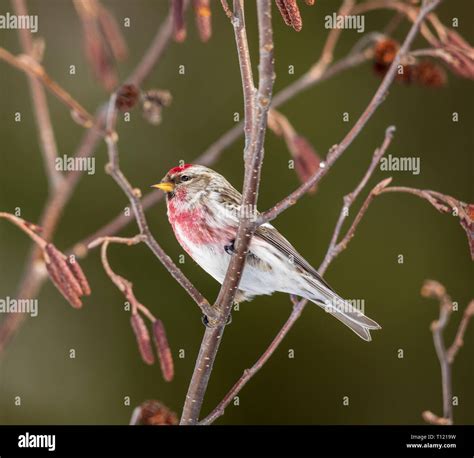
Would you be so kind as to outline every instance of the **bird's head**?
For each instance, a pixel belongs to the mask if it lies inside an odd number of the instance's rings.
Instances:
[[[152,186],[165,192],[168,200],[178,201],[182,204],[191,203],[197,204],[203,197],[208,197],[215,193],[219,193],[224,188],[232,187],[224,177],[218,173],[204,166],[191,164],[184,164],[184,165],[172,168],[164,177],[161,182]]]

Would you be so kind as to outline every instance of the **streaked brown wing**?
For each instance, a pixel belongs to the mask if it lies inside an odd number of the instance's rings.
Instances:
[[[297,266],[305,272],[309,274],[328,288],[334,292],[333,288],[321,277],[314,267],[311,266],[297,251],[286,238],[281,235],[274,227],[263,226],[259,226],[253,236],[269,243],[287,256],[292,258],[295,265]]]

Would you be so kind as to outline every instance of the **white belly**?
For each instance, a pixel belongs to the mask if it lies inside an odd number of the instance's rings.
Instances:
[[[269,271],[259,269],[247,263],[238,288],[253,295],[271,294],[276,291],[291,293],[295,293],[296,281],[286,268],[283,270],[278,268],[279,264],[270,250],[266,249],[262,250],[262,246],[252,240],[250,250],[260,258],[272,265],[273,269]],[[195,262],[222,285],[232,256],[226,252],[223,246],[212,244],[186,244],[185,249]]]

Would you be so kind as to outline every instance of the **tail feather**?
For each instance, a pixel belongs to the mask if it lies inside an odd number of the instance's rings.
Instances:
[[[371,341],[370,330],[375,330],[382,328],[377,322],[366,316],[359,310],[355,308],[348,302],[344,300],[332,290],[320,284],[317,285],[311,284],[311,290],[304,288],[308,293],[306,298],[330,313],[336,318],[348,327],[361,338],[366,341]]]
[[[366,341],[371,341],[372,339],[370,334],[369,329],[379,329],[381,326],[373,327],[366,327],[359,323],[354,321],[349,315],[338,310],[333,310],[335,311],[331,311],[332,315],[348,327],[361,338]],[[312,300],[316,304],[326,309],[326,306],[322,304]]]

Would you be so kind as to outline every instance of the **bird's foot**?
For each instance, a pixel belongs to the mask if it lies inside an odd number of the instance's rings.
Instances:
[[[224,249],[226,253],[230,255],[234,254],[235,250],[235,245],[234,247],[235,240],[232,240],[230,243],[230,244],[224,246]]]
[[[217,321],[214,320],[210,321],[208,317],[206,315],[202,315],[202,323],[203,323],[205,327],[210,328],[216,327],[217,325]],[[227,318],[226,326],[232,323],[232,315],[229,315],[228,320]]]

